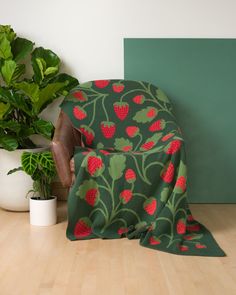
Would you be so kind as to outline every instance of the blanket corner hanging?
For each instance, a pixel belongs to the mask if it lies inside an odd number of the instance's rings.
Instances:
[[[147,82],[122,80],[98,80],[85,83],[78,86],[66,97],[61,107],[70,119],[74,127],[78,129],[82,135],[83,147],[77,147],[74,156],[76,171],[76,180],[70,191],[68,202],[68,218],[67,237],[72,240],[99,238],[119,238],[123,237],[139,239],[142,246],[176,254],[211,256],[226,256],[217,244],[209,231],[201,224],[193,218],[188,206],[186,190],[187,178],[184,141],[172,110],[172,106],[168,98],[162,90]]]

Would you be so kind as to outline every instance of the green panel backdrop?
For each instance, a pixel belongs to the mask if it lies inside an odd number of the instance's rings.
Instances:
[[[189,176],[188,183],[189,199],[191,203],[236,203],[236,197],[236,39],[124,39],[124,57],[125,79],[150,81],[164,90],[173,102],[178,120],[181,127],[186,141],[187,159]]]

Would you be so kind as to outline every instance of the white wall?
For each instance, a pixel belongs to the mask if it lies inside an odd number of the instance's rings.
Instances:
[[[123,37],[130,37],[236,37],[236,0],[230,0],[115,0],[15,0],[0,0],[0,24],[11,24],[15,31],[20,35],[35,41],[37,46],[43,46],[56,52],[64,62],[64,69],[69,73],[79,78],[80,82],[96,79],[107,78],[123,78]]]

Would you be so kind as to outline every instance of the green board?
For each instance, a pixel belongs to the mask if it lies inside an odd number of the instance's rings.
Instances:
[[[129,79],[149,81],[163,89],[174,103],[176,116],[185,136],[189,179],[189,202],[194,203],[236,203],[236,197],[236,39],[124,39],[124,57],[125,79]]]

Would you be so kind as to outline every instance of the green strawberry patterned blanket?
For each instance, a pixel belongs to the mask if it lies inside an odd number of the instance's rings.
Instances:
[[[141,245],[150,248],[171,253],[184,255],[225,256],[225,254],[217,244],[210,232],[193,217],[189,208],[186,194],[187,178],[184,141],[172,110],[171,102],[162,90],[149,83],[138,81],[114,80],[98,80],[82,84],[73,89],[61,105],[62,110],[66,113],[74,127],[80,131],[82,138],[82,146],[76,148],[74,156],[76,180],[70,190],[68,202],[68,218],[67,237],[71,240],[81,240],[97,238],[108,239],[115,239],[125,237],[129,239],[138,239]]]

